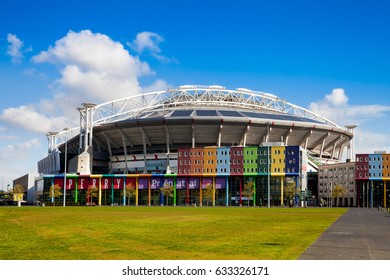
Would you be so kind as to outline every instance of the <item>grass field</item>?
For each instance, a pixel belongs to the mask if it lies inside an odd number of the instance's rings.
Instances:
[[[0,207],[0,259],[24,260],[49,260],[54,259],[67,260],[72,259],[103,260],[176,259],[185,260],[192,259],[196,260],[251,259],[286,260],[296,259],[331,224],[347,210],[342,208],[264,208],[162,207],[4,207]]]

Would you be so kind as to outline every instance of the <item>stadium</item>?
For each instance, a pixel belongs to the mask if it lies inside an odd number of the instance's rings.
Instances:
[[[353,126],[342,127],[323,117],[271,94],[240,88],[231,90],[221,86],[200,86],[186,85],[175,88],[128,97],[100,104],[84,103],[78,110],[80,114],[80,127],[48,133],[49,152],[47,157],[38,162],[38,171],[43,177],[43,185],[39,193],[41,201],[71,205],[160,205],[166,203],[172,205],[200,205],[204,204],[221,205],[276,205],[297,204],[308,196],[307,181],[307,171],[316,171],[320,162],[339,162],[346,147],[353,156]],[[62,190],[56,197],[54,189],[56,185]],[[171,193],[161,191],[165,187],[171,187]]]

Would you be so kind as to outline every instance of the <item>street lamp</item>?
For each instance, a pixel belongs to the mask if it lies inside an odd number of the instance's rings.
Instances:
[[[63,202],[63,207],[67,206],[66,205],[66,181],[67,165],[67,140],[65,140],[65,155],[64,172],[64,185]],[[64,128],[63,131],[66,132],[70,129],[67,128]]]
[[[269,136],[270,130],[270,125],[271,124],[267,123],[267,143],[268,149],[267,153],[268,163],[268,170],[267,175],[268,179],[267,184],[267,189],[268,203],[267,205],[269,209],[270,207],[270,159],[271,161],[270,154]]]
[[[333,195],[332,182],[330,182],[330,197],[331,199],[330,206],[333,207]]]

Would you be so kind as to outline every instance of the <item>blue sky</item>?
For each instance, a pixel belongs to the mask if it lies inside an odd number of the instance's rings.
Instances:
[[[100,102],[145,91],[187,84],[216,84],[231,88],[241,87],[272,93],[293,103],[317,112],[342,125],[353,123],[359,125],[356,134],[356,152],[390,151],[390,98],[390,2],[386,1],[215,1],[83,1],[35,1],[1,0],[0,8],[0,189],[14,178],[36,169],[36,162],[47,154],[46,130],[58,130],[78,123],[78,112],[74,109],[82,102]]]

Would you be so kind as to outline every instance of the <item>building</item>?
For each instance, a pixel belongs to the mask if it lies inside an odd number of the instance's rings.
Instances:
[[[248,179],[254,187],[255,192],[252,204],[257,205],[271,204],[280,205],[287,202],[283,192],[287,185],[295,184],[298,194],[306,190],[306,170],[315,171],[320,161],[339,162],[345,147],[349,147],[354,133],[348,128],[342,127],[308,110],[290,103],[274,95],[241,88],[232,91],[220,86],[186,86],[114,100],[100,105],[85,103],[79,109],[81,126],[59,132],[48,132],[49,155],[38,163],[38,169],[44,180],[44,195],[55,182],[60,186],[68,185],[68,181],[64,182],[64,176],[75,179],[69,188],[77,186],[75,190],[94,187],[99,189],[99,204],[113,204],[122,202],[121,188],[129,182],[138,188],[133,201],[147,205],[160,203],[159,188],[163,183],[172,184],[176,190],[171,199],[173,204],[203,203],[202,188],[210,183],[217,189],[214,203],[221,205],[241,205],[245,199],[242,195],[242,190]],[[66,200],[80,203],[82,193],[75,192],[74,197],[64,188]],[[294,194],[294,203],[298,204],[300,196]],[[184,196],[183,191],[191,193]],[[268,195],[268,184],[271,190]]]
[[[35,204],[36,202],[36,194],[35,181],[38,176],[38,174],[30,173],[28,173],[14,180],[13,181],[13,186],[19,185],[23,187],[24,191],[23,200],[24,201],[28,204]]]
[[[328,206],[357,206],[357,192],[355,176],[355,172],[356,166],[355,162],[347,162],[343,163],[324,165],[320,165],[318,171],[318,192],[319,202]],[[336,186],[342,186],[347,192],[341,196],[337,197],[333,194],[333,191]]]
[[[356,172],[355,174],[356,178],[357,190],[358,206],[365,207],[388,207],[389,205],[390,196],[389,187],[387,182],[390,180],[390,166],[389,162],[390,158],[390,154],[388,154],[384,151],[378,151],[371,154],[356,154]]]

